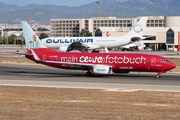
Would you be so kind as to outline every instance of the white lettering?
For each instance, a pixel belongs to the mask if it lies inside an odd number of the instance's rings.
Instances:
[[[104,57],[100,56],[88,57],[90,56],[81,56],[78,61],[78,58],[73,56],[71,57],[60,57],[60,58],[57,56],[51,56],[51,58],[57,58],[55,59],[53,60],[60,60],[62,62],[77,62],[79,61],[81,63],[107,63],[114,64],[112,63],[123,64],[146,64],[146,58],[142,56],[135,57],[131,57],[125,56],[127,55],[120,57],[116,56],[112,56],[108,55]]]
[[[86,63],[90,60],[88,60],[88,56],[87,55],[84,59],[84,63],[85,61]]]
[[[124,63],[127,64],[129,63],[129,58],[125,56],[124,57]]]
[[[137,57],[135,62],[138,64],[140,63],[140,59],[141,58]]]
[[[121,57],[120,56],[117,60],[120,65],[123,61],[123,58]]]
[[[114,58],[112,57],[109,58],[109,63],[113,63],[114,62]]]
[[[81,56],[79,60],[80,62],[84,62],[84,56]]]

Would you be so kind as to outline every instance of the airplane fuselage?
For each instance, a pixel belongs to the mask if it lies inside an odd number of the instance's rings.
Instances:
[[[148,17],[142,17],[130,31],[126,34],[120,37],[54,37],[46,38],[41,40],[44,45],[49,48],[55,49],[59,49],[62,52],[68,52],[75,49],[79,49],[81,51],[86,51],[89,49],[93,49],[106,48],[104,47],[109,48],[118,47],[126,45],[136,41],[138,41],[143,38],[142,36],[145,28]],[[78,44],[73,42],[78,41],[81,45],[81,42],[83,47],[80,49],[79,45],[76,45]]]
[[[79,67],[73,66],[67,65],[69,66],[64,65],[64,63],[73,63],[88,64],[103,65],[112,66],[112,70],[113,72],[130,71],[159,72],[165,72],[169,70],[174,68],[176,66],[174,63],[170,62],[165,58],[160,56],[143,54],[137,54],[111,53],[74,53],[54,52],[40,52],[40,50],[36,49],[34,49],[34,51],[42,61],[39,62],[41,63],[50,66],[67,69],[86,69],[86,67]],[[28,58],[37,62],[34,57],[26,56]],[[63,64],[59,63],[56,62],[63,62]]]
[[[117,47],[128,44],[131,42],[130,38],[124,37],[54,37],[50,38],[46,38],[41,40],[44,45],[49,48],[58,49],[59,49],[60,46],[68,46],[73,43],[73,42],[78,41],[83,44],[89,46],[89,49],[103,48],[106,47],[110,48],[113,47]]]

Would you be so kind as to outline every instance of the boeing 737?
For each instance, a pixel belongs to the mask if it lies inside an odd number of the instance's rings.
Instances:
[[[166,71],[170,70],[176,67],[176,65],[168,60],[169,59],[160,56],[154,55],[143,54],[139,54],[111,53],[95,53],[67,52],[60,52],[46,47],[40,40],[26,21],[21,22],[25,39],[27,50],[27,52],[22,54],[27,58],[36,62],[36,63],[40,63],[46,65],[58,68],[67,69],[74,69],[83,70],[87,71],[86,75],[91,76],[92,74],[103,75],[110,75],[113,73],[129,73],[130,71],[147,72],[157,72],[157,77],[160,77],[159,74],[166,73]]]
[[[142,17],[132,29],[126,35],[119,37],[56,37],[46,38],[41,40],[44,45],[49,48],[55,49],[59,49],[60,52],[68,52],[72,50],[88,51],[89,49],[91,50],[103,48],[108,47],[106,48],[111,48],[118,47],[133,43],[134,42],[138,41],[141,39],[146,39],[141,35],[143,35],[144,29],[145,28],[148,17]]]

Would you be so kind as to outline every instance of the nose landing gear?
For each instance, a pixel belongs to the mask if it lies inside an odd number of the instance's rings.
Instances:
[[[160,74],[163,74],[167,72],[165,71],[160,71],[162,72],[158,72],[156,77],[159,78],[160,78]]]
[[[160,75],[158,73],[156,77],[159,78],[160,78]]]

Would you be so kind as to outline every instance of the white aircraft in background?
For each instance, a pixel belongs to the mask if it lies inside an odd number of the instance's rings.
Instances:
[[[142,36],[145,28],[148,17],[142,17],[137,23],[126,35],[119,37],[54,37],[46,38],[41,40],[44,45],[49,48],[55,49],[59,49],[62,52],[68,52],[72,50],[88,51],[89,49],[91,50],[103,48],[108,47],[106,48],[111,48],[118,47],[133,43],[134,42],[138,41],[142,39],[144,39],[146,38]]]
[[[144,50],[144,49],[146,46],[143,42],[139,41],[135,42],[134,42],[130,44],[119,47],[120,50],[124,51],[128,50],[126,51],[132,51],[137,50],[141,51]],[[113,37],[113,33],[111,32],[107,32],[107,36],[109,37]],[[154,36],[149,36],[145,38],[153,37]]]

